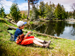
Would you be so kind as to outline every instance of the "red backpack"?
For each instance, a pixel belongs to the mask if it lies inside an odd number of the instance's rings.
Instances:
[[[16,42],[18,44],[20,44],[24,38],[24,34],[22,34],[18,36]]]

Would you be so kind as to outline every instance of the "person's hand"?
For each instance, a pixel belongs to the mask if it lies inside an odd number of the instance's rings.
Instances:
[[[32,31],[27,31],[29,32],[25,35],[24,39],[26,39],[31,32]]]
[[[28,34],[31,34],[31,31],[28,31]]]

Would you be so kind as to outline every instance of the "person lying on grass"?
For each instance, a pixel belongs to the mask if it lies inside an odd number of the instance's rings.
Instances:
[[[48,41],[48,42],[44,40],[39,39],[33,36],[29,36],[30,33],[31,35],[31,31],[27,31],[29,32],[25,35],[23,33],[22,29],[24,29],[25,25],[26,23],[27,25],[27,22],[19,21],[18,20],[17,25],[18,27],[15,32],[14,36],[14,40],[17,44],[22,45],[34,44],[33,43],[35,44],[46,48],[50,46],[49,45],[51,41]]]

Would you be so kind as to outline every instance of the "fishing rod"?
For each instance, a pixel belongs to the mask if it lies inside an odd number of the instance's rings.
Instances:
[[[44,23],[40,25],[31,30],[32,31],[43,25]]]
[[[31,32],[44,24],[44,23],[40,25],[31,30]],[[29,36],[31,36],[32,33],[28,35]],[[25,35],[26,35],[26,34],[25,33]]]
[[[41,26],[45,23],[47,22],[44,22],[44,23],[38,26],[31,30],[31,32]],[[32,33],[28,35],[29,36],[31,36]],[[26,34],[25,33],[25,35],[26,35]]]

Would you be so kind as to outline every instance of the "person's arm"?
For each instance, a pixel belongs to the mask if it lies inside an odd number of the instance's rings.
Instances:
[[[26,39],[27,38],[30,33],[31,35],[31,31],[27,31],[29,32],[25,35],[24,39]]]

